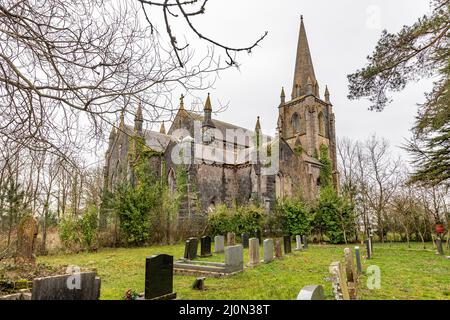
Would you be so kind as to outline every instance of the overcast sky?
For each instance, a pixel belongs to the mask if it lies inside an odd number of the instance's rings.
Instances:
[[[368,111],[368,100],[353,101],[347,100],[348,88],[347,75],[364,66],[367,55],[371,54],[383,29],[393,32],[397,31],[404,25],[409,25],[416,21],[418,17],[430,11],[428,0],[397,0],[393,1],[379,0],[317,0],[313,1],[297,0],[213,0],[208,3],[206,14],[194,19],[198,27],[204,34],[232,46],[249,45],[267,30],[270,34],[251,55],[243,54],[239,55],[240,70],[232,69],[221,72],[220,78],[210,90],[214,107],[218,102],[229,103],[229,109],[215,117],[221,120],[226,121],[248,128],[254,128],[256,117],[261,116],[262,129],[269,134],[274,134],[277,119],[280,91],[283,85],[286,89],[286,94],[289,98],[292,85],[300,18],[303,15],[314,66],[322,97],[326,84],[329,88],[336,118],[336,129],[338,137],[347,137],[364,140],[373,133],[388,139],[393,147],[401,145],[409,135],[417,110],[416,104],[424,101],[424,92],[431,88],[431,80],[426,80],[416,84],[409,85],[403,92],[395,94],[393,103],[383,112],[379,113]]]

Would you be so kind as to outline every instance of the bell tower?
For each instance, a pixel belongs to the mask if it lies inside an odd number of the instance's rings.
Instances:
[[[332,160],[334,170],[336,170],[335,133],[334,122],[334,116],[328,88],[325,91],[325,100],[320,99],[319,86],[315,73],[305,27],[302,15],[301,17],[296,58],[291,95],[291,100],[287,101],[283,88],[281,95],[281,99],[279,107],[278,131],[281,138],[288,143],[292,150],[295,150],[298,155],[305,154],[310,157],[318,158],[320,146],[324,144],[328,146],[330,159]]]

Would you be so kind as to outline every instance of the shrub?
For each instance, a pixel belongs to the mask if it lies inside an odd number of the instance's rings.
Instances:
[[[284,233],[295,235],[302,235],[309,234],[311,230],[311,213],[310,209],[304,202],[299,199],[288,199],[277,205],[278,216],[282,219],[282,225]]]
[[[226,235],[227,232],[235,232],[236,234],[247,233],[251,233],[257,230],[261,231],[263,221],[264,213],[263,209],[253,204],[250,204],[242,206],[234,206],[230,208],[223,204],[217,205],[208,218],[208,229],[211,235]]]
[[[61,222],[59,232],[60,239],[67,250],[75,251],[80,250],[92,250],[96,244],[97,228],[97,211],[95,206],[89,206],[81,217],[77,218],[66,218]]]

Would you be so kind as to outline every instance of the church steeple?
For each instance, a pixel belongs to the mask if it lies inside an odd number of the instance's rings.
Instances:
[[[209,127],[214,128],[215,126],[213,122],[212,121],[212,107],[210,98],[210,94],[208,93],[207,99],[204,106],[204,116],[203,127]]]
[[[305,28],[303,20],[303,16],[301,16],[300,30],[299,35],[298,41],[296,61],[293,84],[292,97],[293,98],[307,94],[307,90],[308,80],[313,84],[317,83],[309,47]],[[312,92],[314,95],[318,95],[315,87]]]

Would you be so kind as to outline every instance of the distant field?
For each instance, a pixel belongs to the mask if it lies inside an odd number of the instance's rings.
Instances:
[[[294,300],[302,286],[313,284],[323,284],[327,298],[332,300],[331,283],[327,280],[329,276],[328,267],[332,261],[343,260],[344,245],[310,245],[307,251],[297,252],[269,264],[247,269],[242,273],[233,277],[221,279],[206,279],[206,291],[197,291],[190,289],[195,277],[174,276],[174,289],[180,299],[265,299]],[[431,243],[427,244],[427,249],[422,249],[420,244],[412,243],[409,249],[406,244],[374,244],[374,257],[371,261],[363,259],[363,271],[370,265],[378,265],[381,270],[381,290],[369,290],[366,285],[367,279],[365,275],[360,276],[359,287],[359,298],[363,300],[372,299],[443,299],[450,300],[450,260],[435,254]],[[140,292],[144,292],[145,257],[160,253],[171,254],[176,259],[183,255],[184,245],[175,245],[128,249],[106,249],[93,253],[40,257],[39,262],[51,264],[72,264],[84,267],[96,268],[102,280],[101,299],[121,299],[128,288],[132,288]],[[207,260],[224,261],[223,255],[215,255]],[[244,250],[245,263],[248,259],[248,251]],[[361,247],[362,256],[366,251]]]

